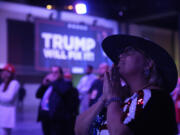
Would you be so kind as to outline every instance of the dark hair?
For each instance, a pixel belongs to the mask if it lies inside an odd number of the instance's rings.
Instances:
[[[153,61],[153,65],[149,70],[149,74],[146,78],[150,84],[155,85],[153,86],[157,86],[161,88],[164,88],[164,81],[162,76],[159,72],[156,65],[152,59],[148,56],[141,50],[136,50],[139,51],[145,58],[147,63],[150,63],[148,62]]]
[[[87,69],[88,68],[91,70],[93,70],[93,66],[91,65],[87,65]]]
[[[60,66],[54,65],[56,66],[51,66],[53,67],[57,67],[59,71],[59,74],[60,72],[62,79],[64,75],[64,73],[62,67]]]
[[[150,76],[148,80],[150,84],[152,84],[161,88],[165,88],[163,77],[161,75],[158,71],[155,64],[154,64],[152,68],[150,70]]]
[[[4,93],[6,91],[8,87],[10,82],[11,82],[11,79],[12,81],[14,77],[14,73],[11,73],[11,75],[8,81],[5,83],[3,91]]]
[[[61,75],[63,76],[64,73],[62,67],[58,66],[57,66]]]

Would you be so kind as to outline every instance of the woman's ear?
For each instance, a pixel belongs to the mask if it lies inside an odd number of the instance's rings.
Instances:
[[[144,70],[151,70],[152,69],[154,65],[154,61],[150,59],[148,59],[145,64]]]
[[[154,64],[153,60],[149,59],[148,59],[145,64],[144,71],[145,78],[149,78],[154,66]]]

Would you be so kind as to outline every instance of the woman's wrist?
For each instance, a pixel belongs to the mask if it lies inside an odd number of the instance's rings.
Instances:
[[[102,95],[99,99],[98,101],[104,106],[105,106],[106,100],[106,98]]]
[[[121,98],[119,95],[115,94],[109,94],[106,99],[106,101],[110,100],[112,98],[117,97]]]
[[[110,105],[111,103],[115,102],[120,104],[121,106],[123,103],[123,102],[122,98],[118,97],[113,97],[109,98],[107,101],[106,99],[105,105],[106,107]]]

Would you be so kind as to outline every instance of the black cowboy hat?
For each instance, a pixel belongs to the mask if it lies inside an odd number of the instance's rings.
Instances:
[[[134,36],[126,35],[111,35],[113,36],[109,36],[103,40],[102,45],[102,47],[104,51],[111,60],[116,64],[118,63],[119,59],[119,55],[123,52],[124,48],[128,47],[129,46],[135,48],[135,49],[143,51],[145,55],[149,56],[155,63],[158,71],[164,80],[165,87],[170,93],[176,87],[178,75],[177,73],[177,69],[173,59],[172,58],[165,49],[164,49],[155,43],[149,40],[142,38]]]

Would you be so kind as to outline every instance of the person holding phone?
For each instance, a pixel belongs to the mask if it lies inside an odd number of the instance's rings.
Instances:
[[[115,66],[108,72],[107,71],[104,77],[103,94],[100,98],[97,103],[92,106],[85,112],[77,117],[75,129],[76,135],[110,135],[157,135],[161,134],[172,135],[177,135],[177,126],[175,118],[175,114],[174,105],[170,95],[170,92],[175,88],[177,81],[177,71],[176,66],[173,60],[165,50],[155,43],[149,40],[143,38],[127,35],[112,35],[103,40],[102,45],[104,51],[107,55],[114,63]]]
[[[74,119],[75,115],[72,110],[76,107],[76,103],[72,103],[76,97],[72,94],[74,89],[71,81],[64,79],[64,75],[63,70],[61,67],[57,66],[53,66],[51,69],[51,73],[50,73],[43,79],[42,83],[38,89],[36,93],[36,97],[40,99],[41,99],[39,107],[38,118],[37,120],[41,122],[43,133],[45,135],[74,135]]]

